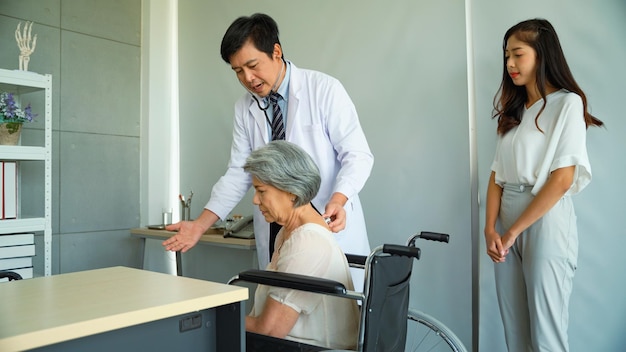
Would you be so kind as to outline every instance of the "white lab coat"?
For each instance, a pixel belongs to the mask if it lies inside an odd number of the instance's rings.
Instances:
[[[370,250],[363,213],[358,194],[369,177],[373,164],[373,157],[361,127],[355,107],[341,83],[334,78],[320,72],[301,69],[290,63],[291,67],[286,125],[286,140],[298,145],[309,153],[320,170],[322,182],[318,194],[312,202],[322,214],[330,197],[335,192],[340,192],[349,198],[345,206],[346,214],[346,228],[335,235],[344,253],[367,255]],[[250,94],[246,94],[235,103],[233,139],[228,170],[213,187],[210,200],[205,207],[224,219],[245,195],[251,184],[251,178],[242,168],[251,151],[263,146],[269,142],[268,128],[264,112],[260,110]],[[269,225],[255,206],[254,215],[254,224],[259,268],[265,268],[269,262]]]

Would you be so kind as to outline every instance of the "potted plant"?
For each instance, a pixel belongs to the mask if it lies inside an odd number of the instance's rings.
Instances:
[[[16,145],[18,142],[22,126],[25,122],[32,122],[36,115],[32,113],[30,103],[22,110],[17,102],[16,102],[12,93],[2,92],[0,94],[0,144]]]

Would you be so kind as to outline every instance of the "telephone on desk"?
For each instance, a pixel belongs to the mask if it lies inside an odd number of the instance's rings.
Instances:
[[[224,238],[229,237],[239,238],[250,239],[254,238],[253,215],[243,216],[239,215],[235,215],[232,217],[227,219],[224,223]]]

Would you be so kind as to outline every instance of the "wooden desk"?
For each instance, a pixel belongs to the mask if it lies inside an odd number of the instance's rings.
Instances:
[[[244,318],[240,303],[248,298],[248,292],[246,288],[123,267],[101,269],[14,281],[0,285],[0,352],[31,350],[66,351],[87,350],[92,351],[155,350],[186,350],[239,351],[245,346]],[[187,326],[193,321],[201,326],[183,332],[179,331],[180,326]]]
[[[197,245],[184,255],[176,251],[176,268],[178,276],[185,276],[220,282],[227,282],[230,277],[242,270],[258,267],[258,261],[256,257],[256,246],[255,239],[244,239],[231,237],[223,238],[223,231],[209,229],[200,239]],[[143,239],[144,245],[141,261],[145,264],[146,239],[153,239],[162,241],[172,236],[175,232],[160,230],[156,230],[145,228],[135,228],[130,230],[131,236]],[[209,256],[205,255],[199,256],[194,254],[199,246],[208,246],[217,249],[227,249],[228,254],[218,255],[215,249]],[[216,263],[218,267],[225,265],[234,272],[227,270],[221,273],[214,272],[206,273],[206,268],[215,268]],[[196,267],[200,268],[203,267],[205,272],[197,272],[189,274],[187,269],[183,271],[183,267],[192,268]],[[212,257],[217,260],[212,263],[206,263],[207,257]],[[187,264],[183,264],[183,256]],[[240,253],[241,250],[247,253]]]
[[[243,239],[231,237],[224,238],[222,231],[209,229],[199,240],[199,244],[231,248],[252,250],[256,249],[255,239]],[[135,228],[130,230],[131,235],[136,237],[157,239],[160,240],[164,240],[172,236],[176,232],[172,232],[163,230],[154,230],[146,228]]]

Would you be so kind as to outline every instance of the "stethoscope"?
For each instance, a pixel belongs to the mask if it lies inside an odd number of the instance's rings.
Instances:
[[[256,94],[249,90],[247,86],[246,86],[240,81],[239,81],[242,86],[249,92],[260,110],[263,111],[266,120],[269,126],[273,125],[269,117],[267,111],[271,105],[269,99],[269,94],[267,98],[260,98],[266,101],[265,107],[262,106],[259,99]],[[274,83],[270,91],[270,96],[272,92],[276,92],[278,82],[281,76],[286,69],[286,64],[284,58],[282,58],[282,65],[281,69],[278,73]]]

